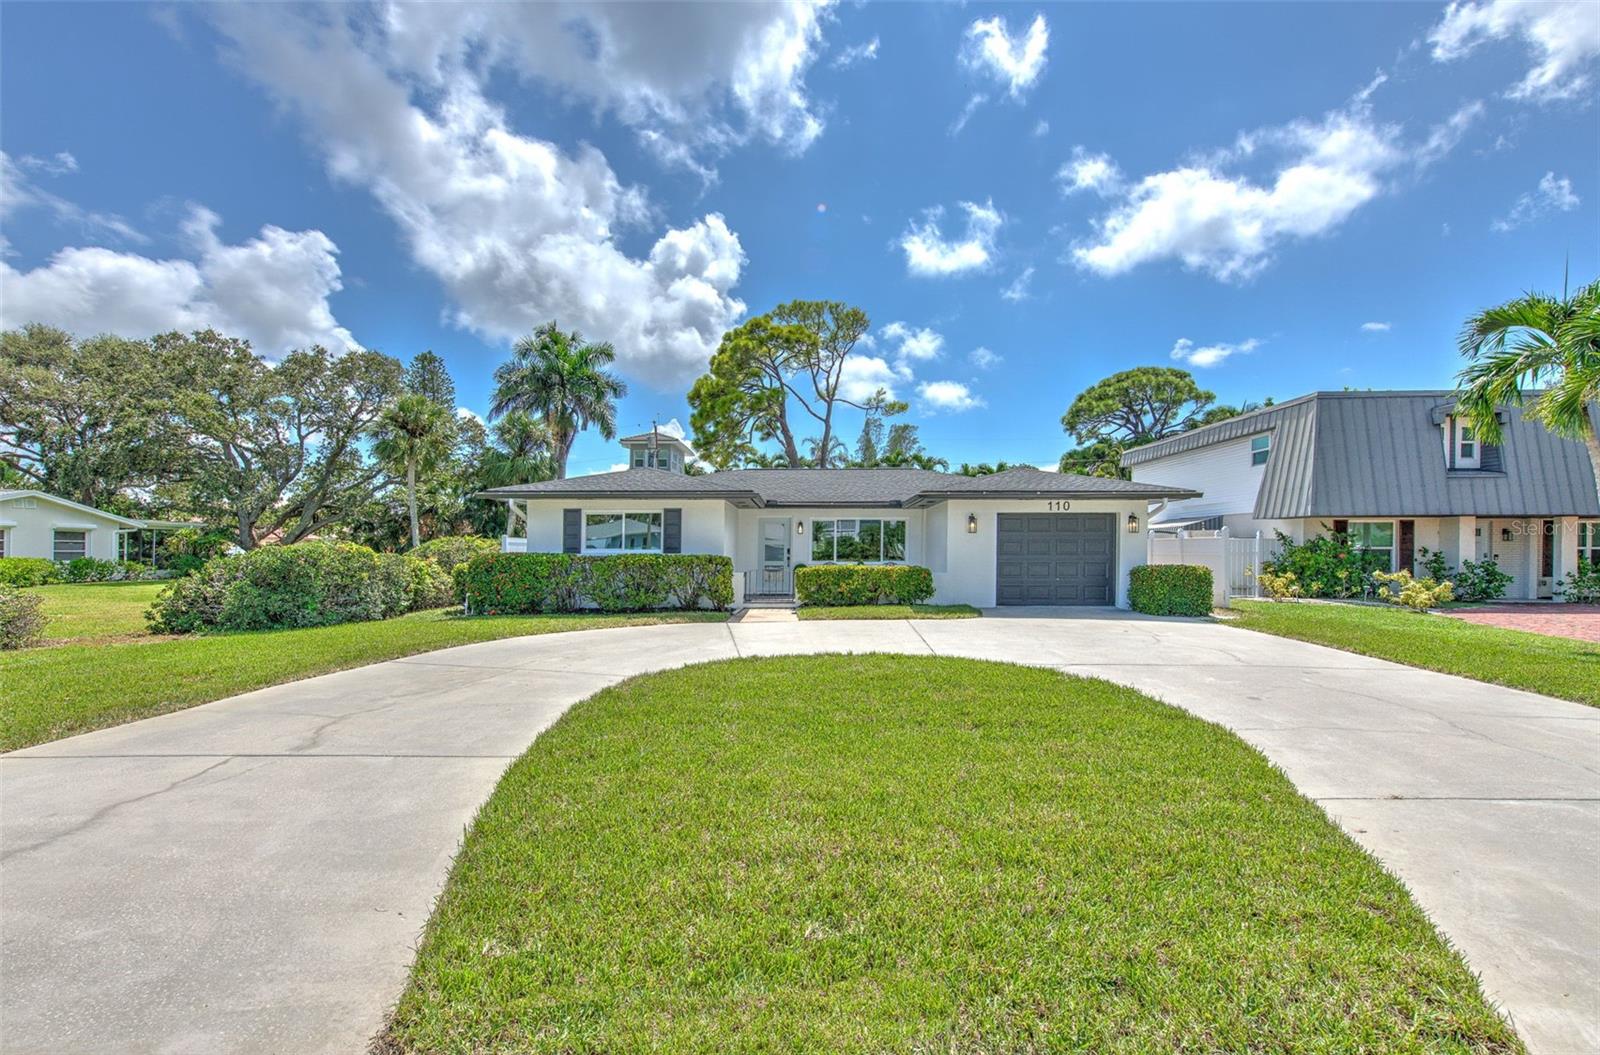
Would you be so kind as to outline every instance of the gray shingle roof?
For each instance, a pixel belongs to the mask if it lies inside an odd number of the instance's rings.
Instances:
[[[1257,519],[1348,516],[1521,516],[1600,515],[1600,506],[1587,451],[1581,442],[1557,436],[1523,416],[1521,408],[1505,407],[1499,471],[1449,471],[1445,463],[1438,409],[1455,399],[1451,391],[1320,392],[1126,452],[1122,463],[1133,465],[1232,438],[1272,431],[1272,451],[1253,512]],[[1600,408],[1591,408],[1591,417],[1600,423]]]
[[[636,497],[721,498],[743,505],[784,506],[852,506],[903,507],[924,505],[949,498],[1175,498],[1196,497],[1198,493],[1184,488],[1018,468],[981,478],[914,468],[879,468],[875,469],[738,469],[693,477],[651,469],[637,469],[495,489],[481,493],[488,498],[589,497]]]

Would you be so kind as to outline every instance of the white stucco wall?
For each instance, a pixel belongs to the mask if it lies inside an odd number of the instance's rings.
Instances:
[[[12,498],[0,502],[0,530],[6,533],[5,556],[53,559],[53,534],[55,530],[86,530],[86,556],[112,561],[118,557],[118,533],[126,527],[118,521],[97,513],[59,504],[42,497],[32,499],[33,507],[28,507],[26,498]]]
[[[1056,512],[1048,500],[990,501],[950,501],[943,505],[948,554],[946,572],[935,572],[936,603],[964,603],[988,608],[996,604],[996,560],[997,514]],[[1072,500],[1067,513],[1112,513],[1116,524],[1113,535],[1116,547],[1115,604],[1127,608],[1128,573],[1133,567],[1147,563],[1147,540],[1144,532],[1146,501]],[[1131,512],[1139,517],[1139,534],[1130,534],[1125,530],[1126,518]],[[967,532],[968,514],[977,515],[977,533]]]
[[[527,552],[562,552],[564,509],[577,508],[585,512],[660,512],[667,508],[682,509],[682,553],[733,555],[729,535],[728,503],[721,500],[694,500],[534,499],[527,501]]]

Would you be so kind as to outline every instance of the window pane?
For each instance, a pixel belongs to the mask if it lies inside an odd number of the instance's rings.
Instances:
[[[868,561],[880,561],[882,557],[882,521],[874,520],[859,520],[858,539],[858,551],[862,554],[860,559]]]
[[[1360,523],[1352,525],[1355,544],[1361,548],[1380,549],[1392,548],[1394,541],[1394,526],[1392,522],[1377,522],[1373,523]]]
[[[86,532],[80,531],[55,531],[53,538],[53,560],[64,561],[76,559],[86,556]]]
[[[899,520],[884,522],[883,533],[883,556],[885,560],[900,561],[905,560],[906,532],[906,522]]]
[[[586,514],[585,548],[590,550],[617,551],[623,549],[623,517],[619,514]]]
[[[632,513],[625,516],[625,549],[632,551],[661,550],[661,513]]]
[[[879,551],[876,532],[872,537],[870,554],[860,536],[862,522],[855,520],[840,520],[836,522],[835,537],[835,552],[837,561],[853,561],[878,560]]]
[[[813,533],[811,559],[815,561],[830,561],[834,559],[834,522],[829,520],[814,520],[811,525]]]

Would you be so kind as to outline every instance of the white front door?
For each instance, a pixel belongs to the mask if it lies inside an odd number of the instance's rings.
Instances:
[[[763,596],[785,596],[791,593],[790,578],[790,541],[791,523],[789,519],[763,518],[759,520],[758,557],[758,577],[751,592]]]

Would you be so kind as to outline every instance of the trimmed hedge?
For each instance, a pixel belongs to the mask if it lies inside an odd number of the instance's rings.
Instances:
[[[0,650],[13,650],[31,646],[41,639],[46,620],[42,610],[43,602],[39,595],[27,593],[8,585],[0,585]]]
[[[51,584],[59,580],[56,563],[43,558],[17,557],[0,558],[0,586],[27,587]]]
[[[357,544],[310,541],[284,546],[270,546],[240,554],[213,558],[198,571],[176,581],[162,592],[146,615],[155,632],[184,633],[205,630],[251,630],[332,625],[347,622],[383,619],[428,607],[440,607],[450,603],[450,580],[433,562],[399,554],[380,554]]]
[[[637,611],[667,608],[729,608],[733,601],[731,558],[723,556],[688,554],[626,554],[592,556],[557,553],[495,553],[479,554],[456,572],[456,586],[469,612],[479,614],[570,612],[591,607],[607,612]]]
[[[907,565],[866,565],[865,564],[798,566],[794,573],[796,597],[800,604],[821,607],[837,607],[886,603],[903,604],[921,603],[932,597],[935,591],[931,570],[923,566]]]
[[[479,536],[455,535],[435,538],[424,542],[408,552],[409,556],[434,561],[447,575],[453,573],[458,566],[466,563],[479,554],[499,552],[498,540]]]
[[[1130,571],[1129,602],[1134,611],[1155,615],[1208,616],[1212,610],[1213,578],[1211,570],[1206,566],[1165,564],[1137,566]]]

